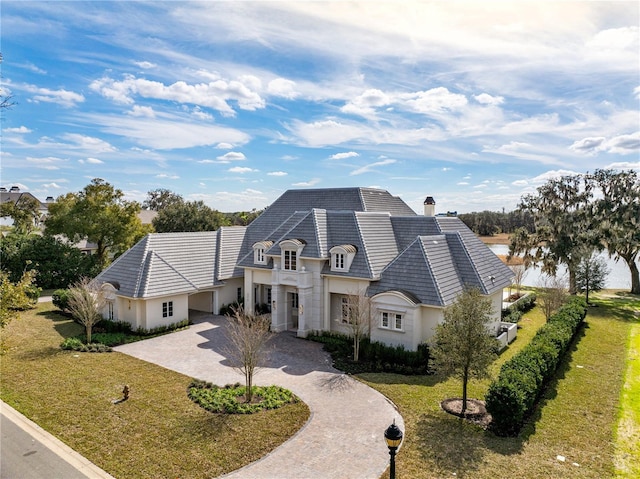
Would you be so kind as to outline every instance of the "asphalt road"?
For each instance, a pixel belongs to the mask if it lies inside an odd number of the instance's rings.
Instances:
[[[5,479],[87,479],[87,477],[33,436],[2,414],[0,424],[1,433],[0,452],[0,478]]]

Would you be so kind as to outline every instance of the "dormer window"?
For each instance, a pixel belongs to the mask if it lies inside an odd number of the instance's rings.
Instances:
[[[282,270],[291,271],[298,271],[298,260],[305,244],[302,240],[294,239],[286,240],[279,243],[282,252],[281,261],[281,266]]]
[[[331,257],[331,271],[340,272],[348,272],[357,251],[357,249],[354,245],[341,245],[333,247],[330,251]]]
[[[288,270],[295,271],[297,268],[297,251],[293,250],[284,250],[283,253],[284,260],[283,265],[283,270]]]
[[[253,245],[254,253],[254,264],[263,265],[267,265],[267,260],[266,251],[272,246],[273,242],[271,241],[262,241],[256,243]]]

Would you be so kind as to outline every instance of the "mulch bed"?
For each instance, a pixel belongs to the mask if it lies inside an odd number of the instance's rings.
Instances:
[[[440,403],[441,407],[444,411],[473,423],[485,429],[490,425],[492,419],[491,415],[487,412],[484,401],[473,399],[467,399],[467,406],[463,415],[462,412],[462,398],[449,398],[444,400]]]

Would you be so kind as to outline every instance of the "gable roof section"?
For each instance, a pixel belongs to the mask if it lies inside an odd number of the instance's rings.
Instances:
[[[237,256],[244,237],[245,227],[224,227],[217,231],[205,232],[156,233],[148,235],[117,259],[106,269],[96,277],[98,281],[116,283],[120,284],[119,294],[126,297],[143,298],[196,291],[213,286],[222,280],[242,274],[242,270],[236,267]]]

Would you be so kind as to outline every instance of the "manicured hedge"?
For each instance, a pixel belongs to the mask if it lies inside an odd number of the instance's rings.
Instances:
[[[537,297],[535,293],[529,292],[502,310],[502,319],[506,321],[515,323],[519,321],[523,313],[533,308],[535,304]]]
[[[497,434],[503,436],[517,435],[526,419],[531,413],[537,400],[541,395],[546,385],[553,375],[568,349],[586,314],[587,308],[585,299],[581,297],[574,297],[566,304],[560,308],[536,334],[528,345],[502,366],[499,376],[490,386],[485,398],[487,411],[492,415],[492,430]]]
[[[336,368],[352,373],[373,372],[385,372],[409,375],[421,375],[429,373],[429,349],[426,343],[419,344],[417,351],[410,351],[401,346],[389,346],[377,341],[371,341],[366,337],[361,340],[359,359],[357,363],[353,362],[353,337],[340,333],[323,331],[309,335],[308,339],[323,343],[325,350],[331,354]]]

